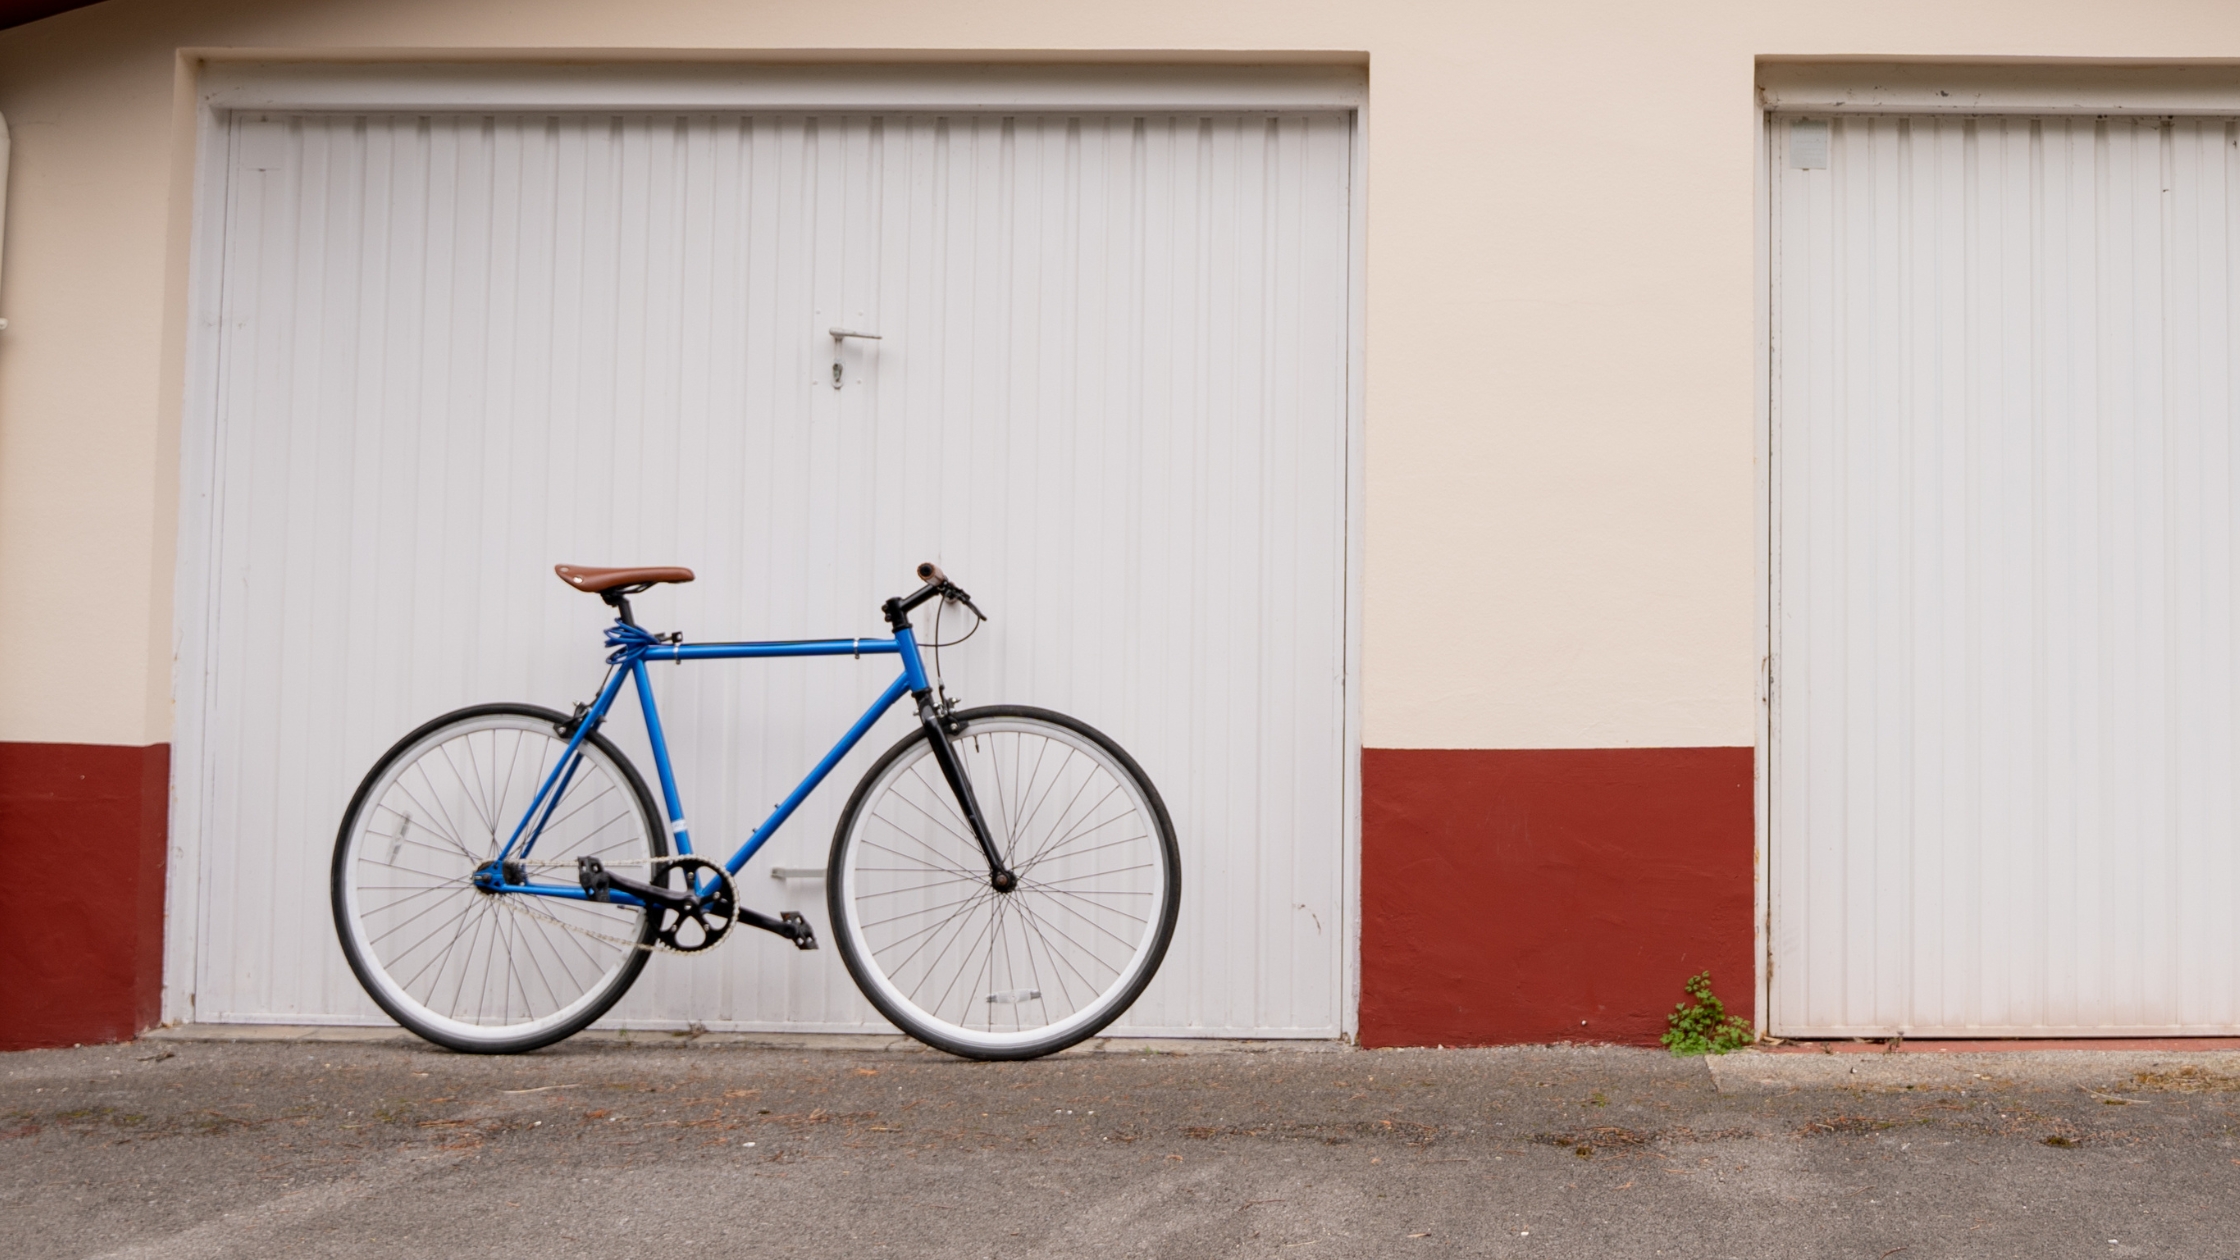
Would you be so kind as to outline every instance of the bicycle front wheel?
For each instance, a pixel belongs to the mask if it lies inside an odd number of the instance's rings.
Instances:
[[[993,706],[954,713],[952,741],[986,821],[1019,883],[1008,893],[991,888],[989,867],[921,729],[886,752],[861,782],[838,823],[827,873],[828,908],[842,958],[868,1000],[902,1031],[940,1050],[978,1059],[1023,1059],[1051,1053],[1091,1036],[1129,1008],[1152,979],[1172,937],[1181,894],[1178,848],[1164,803],[1136,763],[1105,735],[1067,716],[1023,706]]]
[[[344,955],[369,996],[398,1023],[431,1042],[466,1052],[509,1053],[535,1049],[574,1034],[609,1010],[642,971],[659,923],[641,907],[481,890],[472,876],[497,855],[566,748],[560,713],[527,705],[484,705],[448,713],[406,736],[377,763],[357,790],[339,830],[331,873],[332,907]],[[667,856],[667,837],[645,785],[620,750],[595,733],[579,744],[578,760],[525,864],[532,883],[574,884],[574,859],[587,855],[663,883],[651,860]]]

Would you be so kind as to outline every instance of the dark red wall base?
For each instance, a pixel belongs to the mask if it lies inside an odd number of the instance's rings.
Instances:
[[[1584,1041],[1657,1044],[1686,978],[1707,968],[1730,1011],[1748,1018],[1753,1008],[1753,751],[1746,748],[1546,750],[1364,750],[1360,1041],[1367,1046],[1503,1044]]]
[[[1371,1046],[1598,1041],[1655,1044],[1685,977],[1707,968],[1734,1013],[1749,1016],[1752,1002],[1752,751],[1746,748],[1621,750],[1365,750],[1363,765],[1363,915],[1360,1041]],[[111,890],[115,915],[91,916],[80,901],[19,895],[0,919],[0,1050],[128,1039],[159,1021],[169,748],[0,743],[0,859],[10,871],[38,871]]]
[[[129,1039],[159,1022],[168,798],[168,745],[134,747],[0,742],[0,868],[13,873],[18,885],[0,919],[0,1051]],[[34,881],[43,877],[77,889],[99,888],[105,895],[98,909],[78,895],[45,895]]]

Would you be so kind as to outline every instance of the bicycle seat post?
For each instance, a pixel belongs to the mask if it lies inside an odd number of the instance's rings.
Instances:
[[[637,626],[628,598],[630,590],[644,588],[615,588],[600,593],[602,600],[616,610],[620,623],[633,627]]]

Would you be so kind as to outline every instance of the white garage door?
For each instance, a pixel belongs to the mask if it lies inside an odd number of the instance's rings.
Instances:
[[[325,896],[332,833],[360,774],[419,720],[461,704],[516,697],[565,709],[599,683],[603,606],[554,579],[553,563],[686,563],[701,581],[641,598],[641,620],[700,639],[883,633],[877,601],[909,588],[913,563],[937,558],[994,617],[976,639],[941,655],[953,695],[1058,707],[1105,729],[1135,753],[1169,801],[1185,851],[1185,903],[1173,953],[1124,1028],[1137,1032],[1332,1036],[1340,1030],[1345,935],[1343,758],[1350,116],[630,116],[240,116],[232,123],[212,484],[187,487],[210,532],[184,558],[207,655],[182,665],[199,720],[181,733],[182,819],[201,847],[194,1017],[206,1021],[377,1021],[336,949]],[[727,854],[890,678],[891,662],[839,660],[662,667],[655,672],[696,842]],[[704,960],[659,957],[616,1017],[637,1026],[834,1030],[879,1026],[836,959],[751,932]],[[749,903],[825,920],[819,879],[771,879],[770,868],[820,868],[839,804],[869,759],[903,732],[890,718],[747,873]],[[836,345],[834,326],[881,334]]]
[[[1781,119],[1774,127],[1775,680],[1772,749],[1773,1029],[1792,1034],[2098,1035],[2240,1031],[2240,863],[2235,856],[2240,545],[2240,125],[2221,119],[1855,117],[1834,122]]]

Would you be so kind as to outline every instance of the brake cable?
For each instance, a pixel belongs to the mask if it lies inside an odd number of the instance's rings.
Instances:
[[[958,645],[970,639],[988,619],[968,599],[956,601],[945,591],[937,604],[930,646],[933,658],[936,692],[940,699],[938,707],[944,718],[954,709],[956,703],[947,696],[941,663],[940,652],[942,647]],[[962,602],[977,617],[971,628],[959,639],[945,643],[940,637],[941,620],[947,606],[952,602]]]

